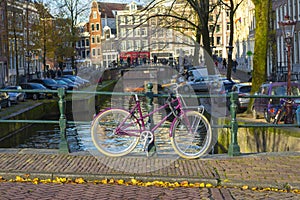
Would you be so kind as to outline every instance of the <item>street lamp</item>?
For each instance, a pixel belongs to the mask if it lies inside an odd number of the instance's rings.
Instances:
[[[290,96],[291,94],[291,63],[290,59],[292,38],[293,38],[295,25],[296,25],[296,21],[290,20],[290,18],[287,14],[284,18],[284,21],[278,22],[279,25],[282,31],[283,36],[285,40],[287,48],[288,73],[287,74],[287,95]],[[289,123],[287,124],[293,123],[292,110],[292,105],[290,101],[289,101],[287,102],[286,103],[286,109],[287,111],[285,123]]]

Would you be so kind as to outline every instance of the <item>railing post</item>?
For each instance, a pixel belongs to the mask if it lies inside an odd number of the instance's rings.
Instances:
[[[59,121],[60,131],[60,140],[59,149],[59,153],[69,153],[69,150],[66,137],[66,124],[67,122],[65,114],[66,106],[66,102],[64,98],[65,98],[65,89],[63,88],[58,88],[58,95],[59,99],[58,103],[60,115]]]
[[[237,137],[238,125],[236,118],[237,105],[236,103],[238,99],[238,95],[236,92],[232,92],[231,94],[230,92],[230,99],[231,103],[230,107],[231,119],[230,126],[231,124],[231,142],[228,149],[228,155],[231,156],[235,156],[240,155],[240,148],[237,141]]]
[[[148,105],[147,103],[147,107],[148,113],[149,113],[153,111],[153,97],[154,99],[153,90],[153,85],[150,81],[148,84],[147,82],[147,90],[146,94]],[[152,142],[149,144],[148,151],[150,153],[154,153],[156,152],[155,139],[155,137]],[[150,115],[147,124],[148,122],[148,124],[150,131],[153,127],[154,126],[153,115]]]

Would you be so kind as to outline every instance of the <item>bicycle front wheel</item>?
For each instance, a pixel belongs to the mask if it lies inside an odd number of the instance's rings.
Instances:
[[[172,130],[171,143],[176,153],[182,157],[188,159],[194,159],[199,157],[207,153],[209,149],[212,142],[212,132],[210,124],[206,117],[202,114],[198,112],[194,111],[187,111],[178,118],[174,120],[177,120],[173,124]]]
[[[135,118],[133,118],[129,112],[121,109],[110,109],[105,111],[104,111],[94,118],[92,125],[91,132],[92,140],[97,149],[106,156],[115,157],[121,156],[125,155],[129,153],[135,148],[139,141],[140,137],[139,138],[140,132],[140,126],[136,123]]]

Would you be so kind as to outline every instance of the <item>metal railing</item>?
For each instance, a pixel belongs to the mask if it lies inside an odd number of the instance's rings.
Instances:
[[[40,92],[57,94],[58,98],[58,106],[60,115],[58,120],[22,120],[0,119],[0,123],[38,123],[59,124],[60,130],[60,136],[59,153],[69,153],[69,150],[67,142],[66,133],[67,124],[74,124],[75,121],[70,121],[66,119],[66,100],[65,98],[67,94],[82,94],[105,95],[112,95],[131,96],[132,93],[121,92],[117,93],[116,92],[94,91],[67,91],[63,88],[59,88],[58,90],[20,90],[4,89],[0,89],[0,92],[18,92],[35,93]],[[300,127],[300,106],[298,106],[296,114],[297,118],[297,124],[269,124],[255,123],[239,124],[237,120],[237,104],[238,98],[270,98],[270,96],[262,95],[251,95],[239,97],[237,93],[233,92],[228,94],[229,95],[225,98],[230,97],[230,120],[228,124],[220,125],[215,125],[211,127],[216,128],[230,128],[231,140],[228,149],[228,156],[236,156],[240,155],[240,148],[237,139],[238,128],[263,127]],[[139,93],[138,96],[143,96],[147,98],[148,105],[148,109],[151,109],[153,105],[153,99],[160,97],[168,97],[168,95],[156,94],[152,91],[153,87],[152,83],[147,83],[147,91],[144,93]],[[187,95],[187,97],[208,98],[215,97],[221,97],[217,95]],[[299,98],[299,96],[272,96],[272,98],[284,98],[288,97],[293,98]],[[84,121],[76,121],[76,125],[77,124],[90,124],[90,122]]]

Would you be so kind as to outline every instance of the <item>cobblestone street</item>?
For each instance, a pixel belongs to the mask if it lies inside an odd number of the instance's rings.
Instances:
[[[1,199],[69,199],[113,199],[111,200],[120,199],[147,199],[151,200],[164,199],[210,199],[217,200],[224,199],[229,200],[234,199],[238,199],[242,200],[247,199],[275,199],[296,200],[300,198],[299,194],[285,192],[265,191],[253,191],[249,189],[244,190],[240,188],[187,188],[183,187],[175,188],[167,188],[152,186],[149,187],[120,185],[102,184],[46,184],[18,183],[2,182],[0,184],[1,192],[0,190]]]

